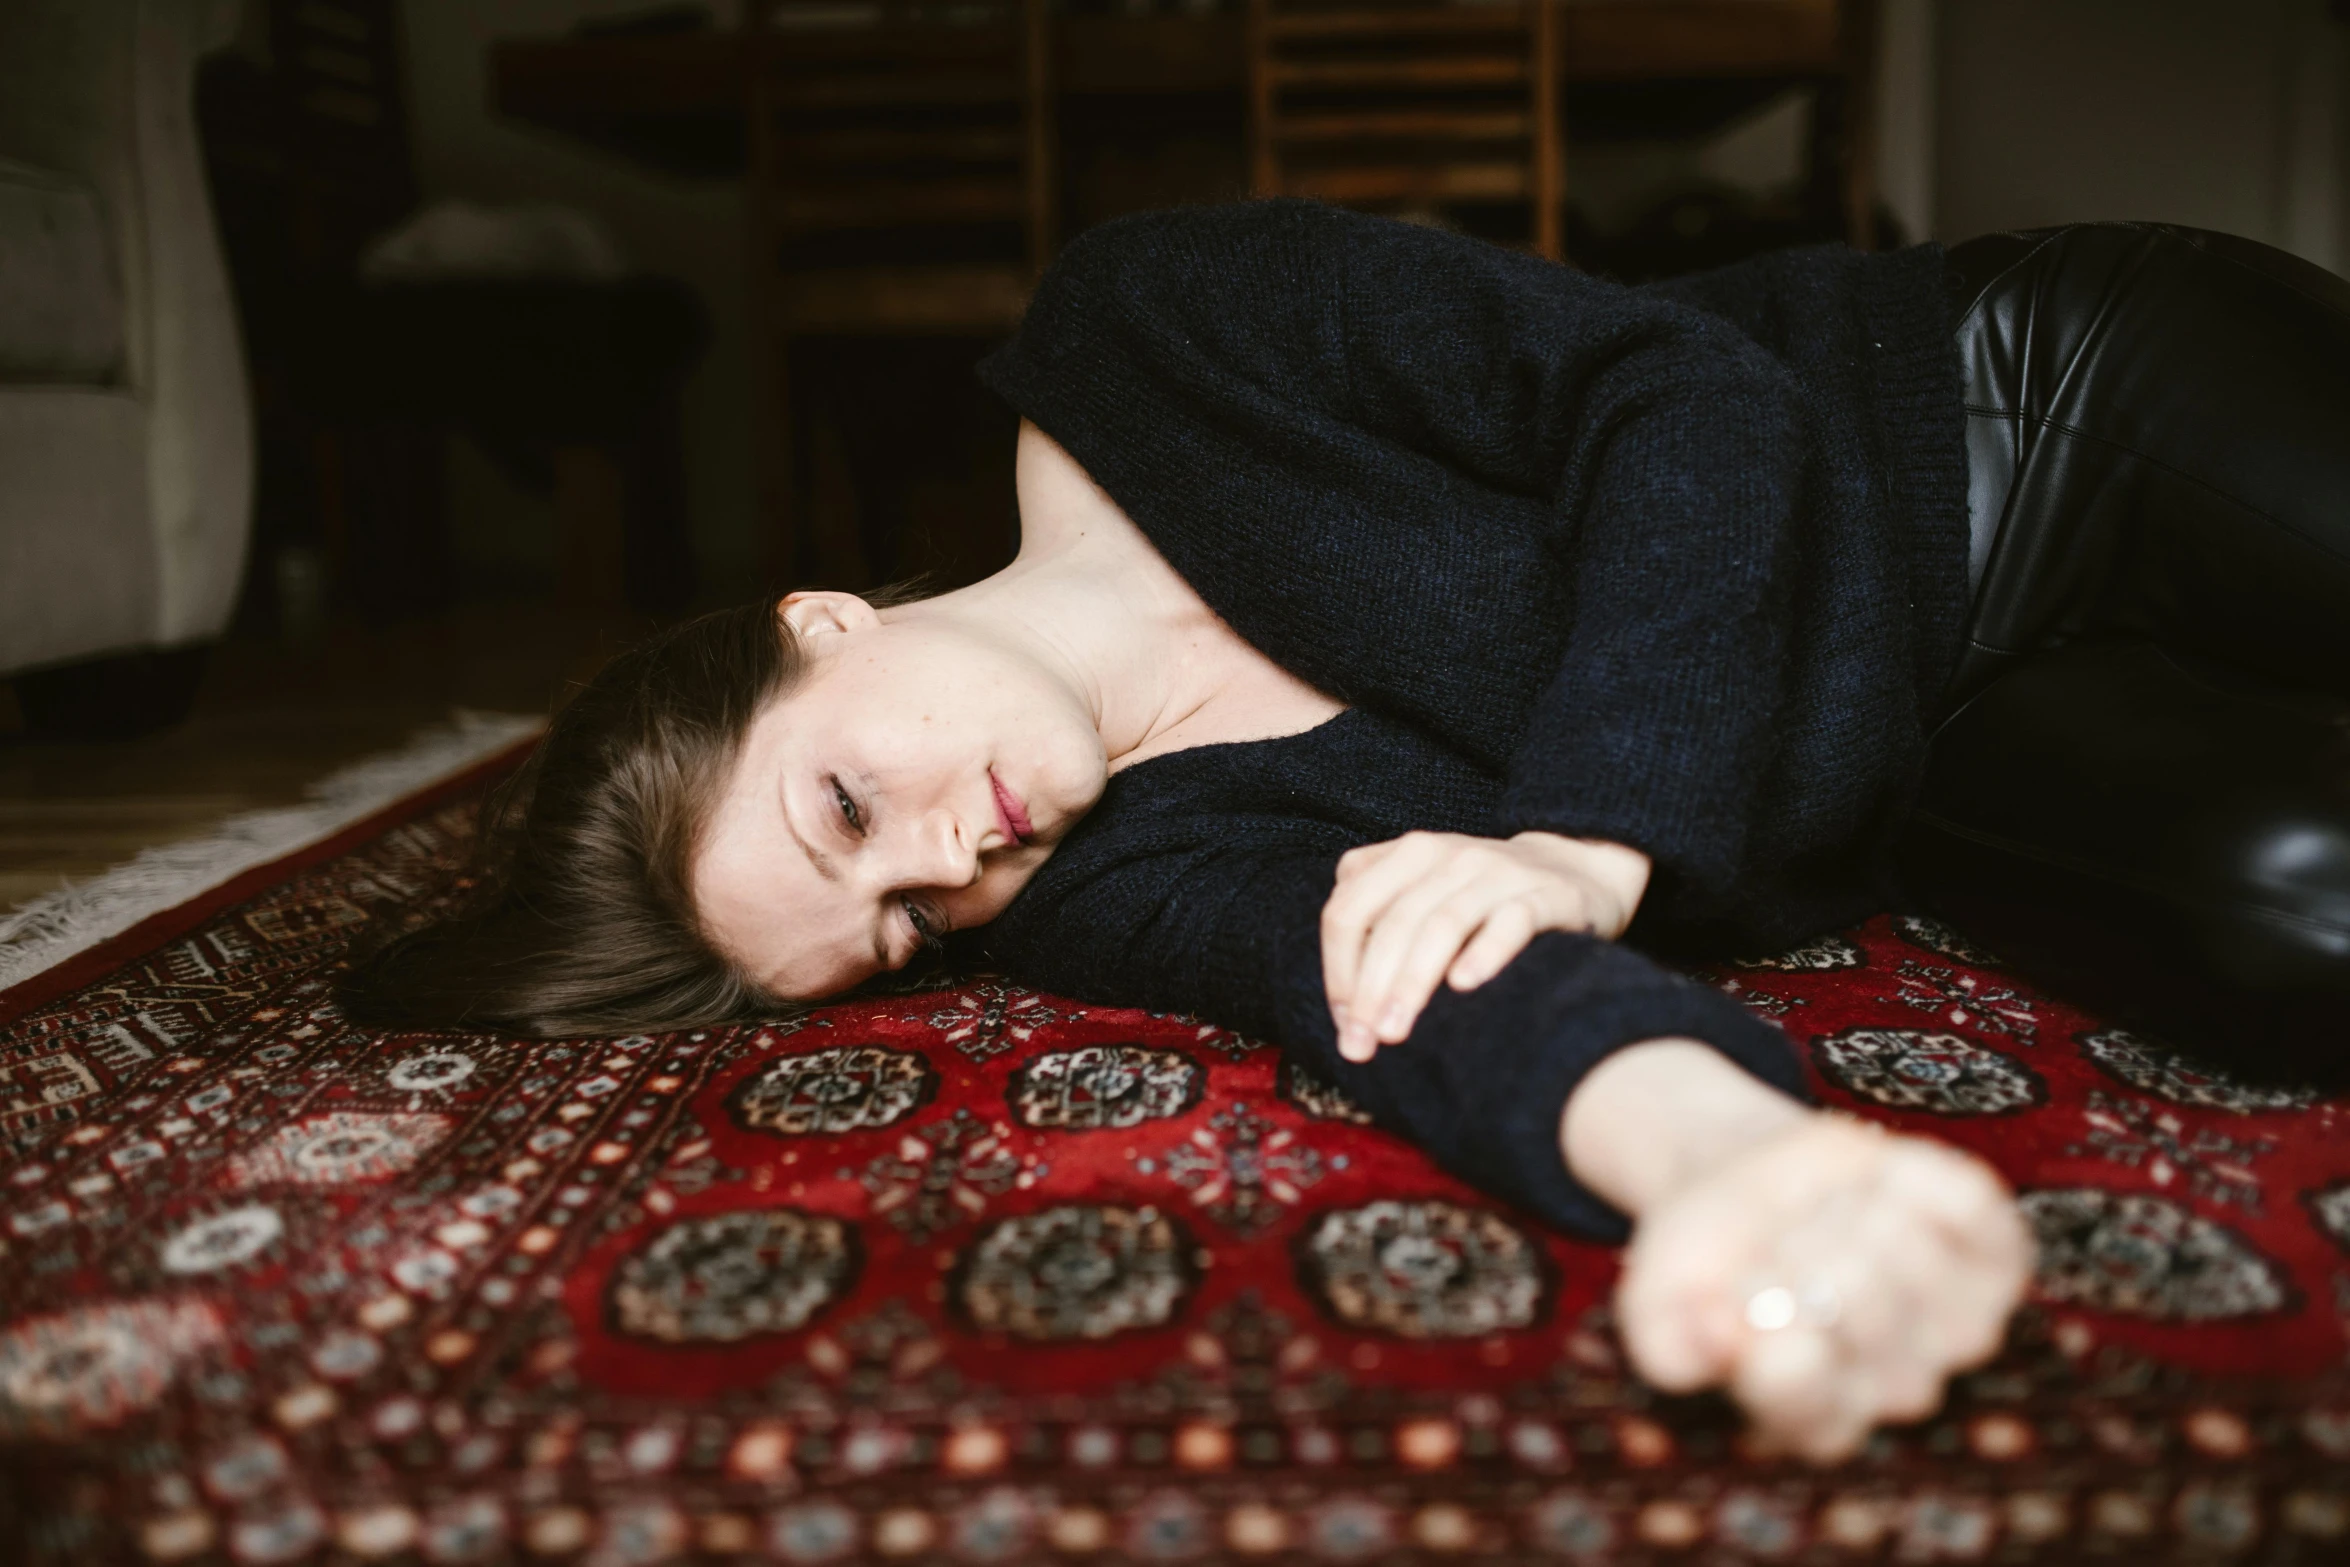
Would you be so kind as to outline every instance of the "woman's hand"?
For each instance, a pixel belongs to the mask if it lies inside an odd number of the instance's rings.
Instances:
[[[1859,1450],[1875,1423],[1919,1419],[1939,1408],[1947,1375],[1991,1360],[2033,1274],[2035,1242],[2004,1181],[1981,1159],[1931,1139],[1901,1135],[1837,1114],[1809,1113],[1667,1193],[1640,1214],[1616,1294],[1617,1322],[1635,1368],[1654,1386],[1678,1393],[1724,1383],[1752,1418],[1760,1445],[1819,1463],[1836,1462]],[[1834,1325],[1759,1326],[1746,1317],[1755,1291],[1777,1285],[1799,1299],[1808,1286],[1825,1283],[1840,1303]],[[1755,1309],[1766,1324],[1791,1303],[1779,1294]]]
[[[1646,886],[1651,862],[1637,850],[1611,843],[1526,831],[1507,840],[1415,831],[1391,841],[1352,849],[1338,863],[1336,886],[1323,911],[1320,928],[1325,985],[1343,1056],[1357,1062],[1371,1059],[1380,1044],[1404,1040],[1441,979],[1458,991],[1476,988],[1501,970],[1539,931],[1588,931],[1612,941],[1629,925]]]

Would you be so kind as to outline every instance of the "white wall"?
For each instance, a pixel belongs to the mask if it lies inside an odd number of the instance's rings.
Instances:
[[[2293,250],[2340,272],[2345,266],[2345,27],[2329,18],[2327,0],[1939,0],[1936,9],[1934,232],[1949,241],[1993,230],[2112,218],[2152,219],[2228,231]]]
[[[2340,272],[2350,274],[2350,24],[2333,19],[2331,7],[2305,3],[2291,8],[2284,42],[2288,53],[2280,192],[2279,245]]]
[[[562,33],[582,18],[644,10],[648,0],[403,0],[415,164],[424,199],[566,202],[592,212],[610,228],[633,265],[693,283],[713,314],[714,342],[683,397],[690,508],[704,599],[742,597],[757,553],[754,531],[745,246],[740,182],[670,179],[549,132],[491,113],[487,53],[493,39]],[[487,463],[458,442],[450,460],[452,521],[463,551],[477,564],[550,565],[553,558],[551,514],[547,506],[511,489]],[[733,7],[720,5],[721,22],[731,23]]]
[[[1936,110],[1938,95],[1936,44],[1937,0],[1881,0],[1877,96],[1876,181],[1880,197],[1898,219],[1903,234],[1915,240],[1932,237],[1936,228]]]

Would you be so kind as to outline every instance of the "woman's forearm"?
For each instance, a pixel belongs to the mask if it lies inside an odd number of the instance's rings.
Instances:
[[[1613,1052],[1583,1077],[1569,1097],[1560,1124],[1560,1145],[1570,1172],[1591,1191],[1634,1218],[1729,1157],[1813,1114],[1811,1108],[1755,1077],[1710,1045],[1688,1037],[1645,1040]]]

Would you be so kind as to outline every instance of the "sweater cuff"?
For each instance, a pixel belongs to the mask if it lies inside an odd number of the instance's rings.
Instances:
[[[1621,1245],[1630,1235],[1631,1220],[1568,1172],[1559,1133],[1567,1100],[1587,1072],[1617,1048],[1666,1035],[1707,1041],[1756,1077],[1803,1103],[1816,1103],[1793,1046],[1777,1028],[1719,991],[1658,966],[1630,949],[1583,934],[1554,932],[1539,937],[1498,976],[1469,993],[1439,987],[1407,1041],[1383,1047],[1369,1064],[1339,1058],[1320,994],[1285,996],[1282,1036],[1383,1125],[1417,1144],[1448,1172],[1561,1230],[1604,1245]]]
[[[1559,1018],[1554,1046],[1534,1054],[1537,1063],[1510,1090],[1490,1095],[1485,1113],[1500,1130],[1494,1150],[1505,1157],[1496,1180],[1513,1201],[1551,1224],[1609,1246],[1622,1246],[1630,1238],[1632,1220],[1571,1174],[1564,1156],[1560,1129],[1568,1099],[1590,1071],[1618,1049],[1660,1037],[1690,1037],[1711,1045],[1753,1076],[1804,1104],[1816,1103],[1791,1041],[1775,1026],[1710,986],[1655,968],[1654,982],[1581,1001]]]

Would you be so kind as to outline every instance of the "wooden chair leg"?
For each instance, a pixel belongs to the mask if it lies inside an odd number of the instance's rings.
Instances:
[[[1251,196],[1262,198],[1280,194],[1280,174],[1272,136],[1273,88],[1270,67],[1269,0],[1248,0],[1245,15],[1249,99],[1247,121]]]
[[[773,0],[748,0],[744,12],[747,93],[744,101],[749,180],[746,203],[750,333],[753,346],[752,429],[755,520],[761,531],[757,564],[763,592],[780,593],[792,586],[800,565],[796,557],[795,481],[787,319],[777,273],[779,235],[770,202],[780,154],[776,145],[772,77],[778,50],[772,27]]]
[[[764,337],[765,372],[757,378],[753,434],[758,522],[762,530],[760,570],[763,591],[780,594],[794,586],[802,564],[798,558],[798,468],[790,378],[790,346],[787,338]]]
[[[655,614],[677,613],[690,605],[696,585],[679,389],[672,384],[618,450],[625,481],[624,583],[628,602],[637,610]]]
[[[1023,52],[1023,156],[1027,261],[1032,275],[1040,274],[1051,258],[1058,239],[1058,155],[1051,68],[1051,22],[1045,0],[1022,0]]]
[[[624,609],[627,598],[624,578],[626,477],[614,454],[600,446],[581,444],[558,447],[553,453],[554,499],[558,556],[558,601],[569,607],[602,615]]]
[[[1839,134],[1839,194],[1848,243],[1857,250],[1875,248],[1875,145],[1878,0],[1841,0],[1838,19],[1840,50],[1844,71]]]
[[[803,568],[810,579],[831,587],[859,590],[874,584],[877,579],[862,536],[866,510],[837,414],[810,412],[805,439],[795,444],[804,457],[805,484],[794,488],[806,526],[808,557]]]
[[[1532,185],[1535,208],[1532,235],[1537,253],[1553,261],[1564,261],[1563,220],[1563,125],[1559,97],[1558,27],[1555,7],[1559,0],[1527,0],[1532,8],[1530,44],[1534,67],[1532,126]]]

